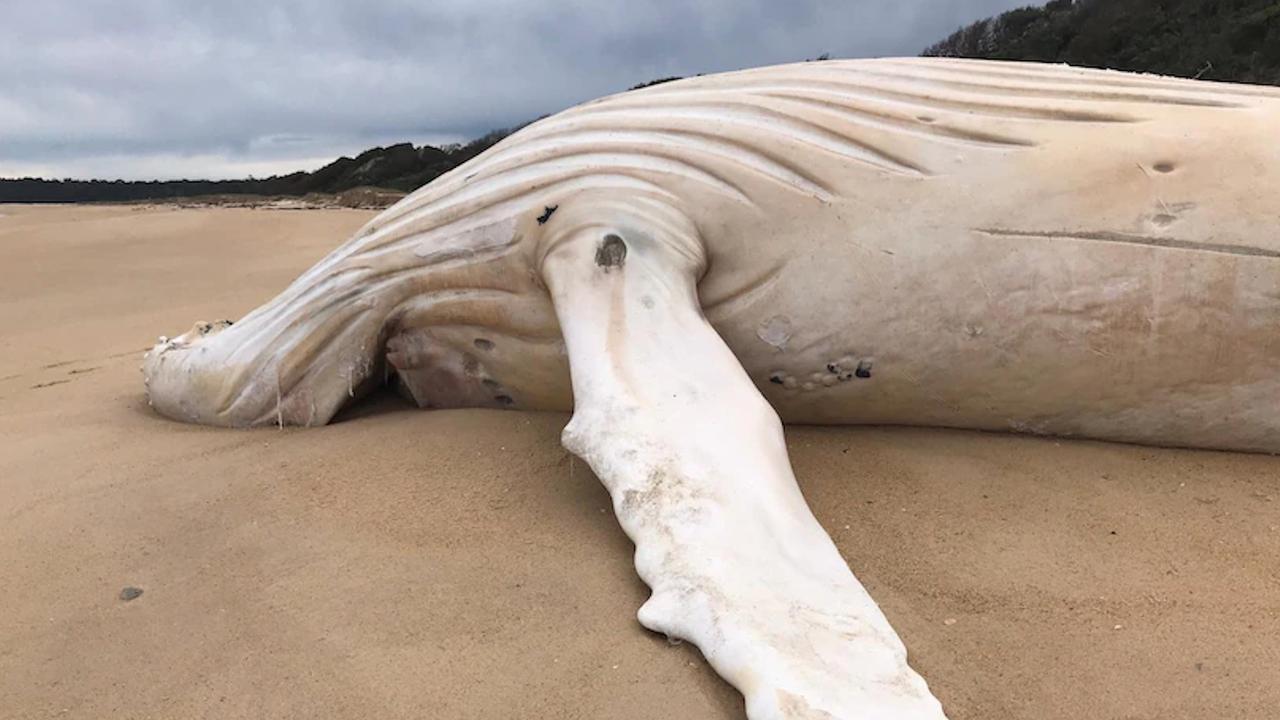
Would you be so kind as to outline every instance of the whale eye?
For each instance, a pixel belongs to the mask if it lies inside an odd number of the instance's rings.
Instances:
[[[603,268],[608,269],[622,266],[627,253],[627,247],[622,238],[616,234],[611,233],[604,236],[602,243],[598,248],[595,257],[596,264]]]

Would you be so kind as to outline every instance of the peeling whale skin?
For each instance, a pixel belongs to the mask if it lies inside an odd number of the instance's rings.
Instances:
[[[805,63],[687,79],[596,100],[536,122],[388,209],[273,300],[233,325],[204,326],[155,346],[144,362],[149,398],[158,411],[177,419],[217,425],[324,424],[343,405],[389,379],[423,407],[475,406],[567,410],[573,406],[568,366],[557,320],[538,269],[547,238],[573,219],[574,206],[588,196],[671,209],[691,225],[706,262],[697,288],[703,311],[784,422],[930,425],[1083,437],[1161,445],[1280,452],[1280,95],[1277,89],[1026,63],[941,59],[875,59]]]

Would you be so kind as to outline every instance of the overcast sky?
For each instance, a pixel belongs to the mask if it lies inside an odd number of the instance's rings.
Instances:
[[[0,0],[0,176],[150,179],[261,176],[317,167],[339,156],[390,142],[439,143],[467,139],[651,79],[802,60],[828,51],[834,58],[915,54],[964,24],[1026,3],[1030,0],[309,0]]]

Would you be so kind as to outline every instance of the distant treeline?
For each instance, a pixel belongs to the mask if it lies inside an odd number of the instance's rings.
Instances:
[[[353,158],[343,157],[313,172],[300,172],[260,179],[212,181],[203,180],[153,181],[90,180],[0,179],[0,202],[36,203],[102,201],[112,202],[178,198],[198,196],[242,194],[272,196],[301,196],[311,193],[339,193],[353,188],[371,186],[408,192],[423,185],[481,153],[519,128],[511,128],[491,132],[471,142],[437,147],[427,145],[416,147],[408,143],[370,149]]]
[[[1054,62],[1218,80],[1280,85],[1280,0],[1053,0],[1042,7],[1029,6],[971,24],[925,50],[924,55]],[[409,192],[462,164],[520,128],[494,131],[469,143],[439,147],[402,144],[371,149],[354,158],[343,157],[318,170],[260,179],[217,181],[198,180],[134,182],[24,179],[0,180],[0,202],[54,202],[123,201],[234,194],[300,196],[310,193],[339,193],[356,187],[371,186]],[[669,77],[635,86],[633,90],[681,78]]]
[[[969,25],[925,50],[924,55],[1051,62],[1215,80],[1280,85],[1280,0],[1054,0],[1041,7],[1024,7]]]

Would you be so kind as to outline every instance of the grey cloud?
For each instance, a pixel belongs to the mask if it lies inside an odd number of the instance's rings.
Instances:
[[[248,167],[285,171],[374,144],[398,141],[440,142],[472,137],[651,79],[799,60],[826,52],[838,57],[914,54],[960,25],[1026,3],[1013,0],[852,0],[844,2],[815,0],[661,0],[650,2],[471,0],[347,2],[316,0],[198,2],[194,0],[49,0],[37,3],[6,1],[0,33],[0,177],[34,169],[58,176],[236,175]]]

